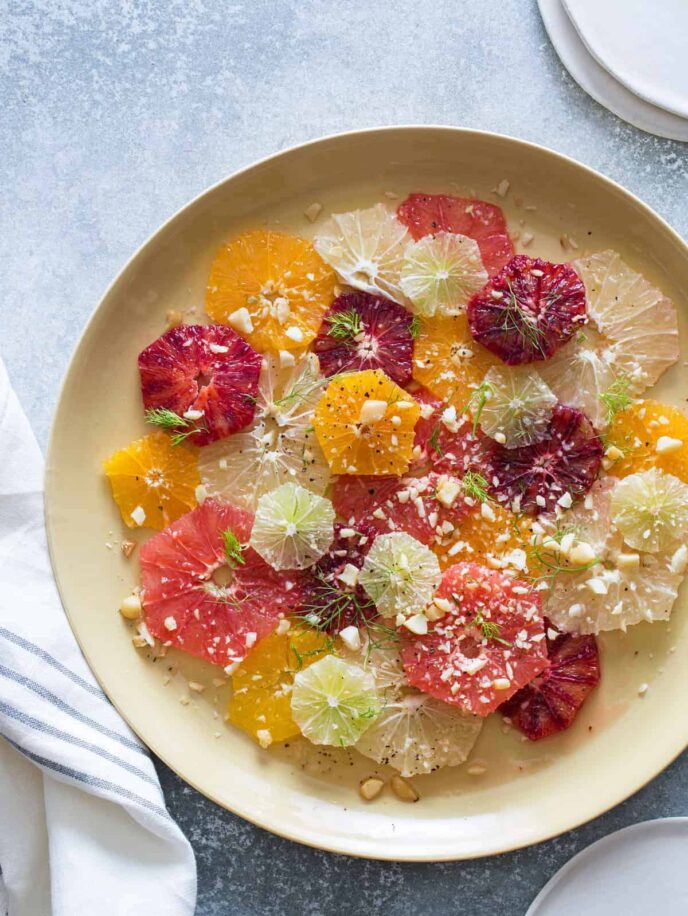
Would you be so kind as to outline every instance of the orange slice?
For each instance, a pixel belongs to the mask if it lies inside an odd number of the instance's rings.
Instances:
[[[169,437],[161,432],[156,432],[134,442],[109,457],[104,463],[104,470],[110,480],[113,497],[119,508],[124,522],[130,528],[145,527],[160,530],[166,527],[196,506],[195,490],[200,481],[196,448],[185,444],[173,446]]]
[[[314,630],[295,627],[283,634],[275,632],[261,640],[232,674],[233,693],[228,710],[229,720],[265,746],[297,736],[300,732],[291,715],[291,691],[295,674],[331,652],[331,641],[326,635]]]
[[[606,436],[608,473],[621,477],[653,468],[657,468],[688,483],[688,417],[675,407],[650,400],[645,400],[634,404],[616,415]],[[614,449],[622,453],[618,457]]]
[[[420,408],[416,400],[397,385],[380,370],[368,370],[337,377],[332,380],[317,404],[313,422],[317,438],[333,473],[359,475],[398,475],[407,471],[412,455],[415,425],[420,413]]]
[[[491,367],[503,364],[472,338],[465,313],[454,317],[421,318],[420,332],[414,344],[413,377],[435,395],[458,407],[464,407]]]
[[[439,539],[431,547],[438,557],[442,570],[459,562],[471,560],[495,568],[503,568],[521,573],[528,571],[533,572],[533,556],[528,548],[530,536],[529,519],[519,517],[491,501],[483,512],[481,505],[477,505],[472,513],[468,514],[457,529],[445,538]]]
[[[207,286],[205,308],[213,321],[230,325],[260,352],[303,349],[315,338],[324,313],[333,301],[336,275],[307,240],[263,229],[255,229],[231,240],[222,246],[213,262]]]

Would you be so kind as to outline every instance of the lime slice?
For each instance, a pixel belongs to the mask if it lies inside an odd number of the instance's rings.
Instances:
[[[359,578],[359,582],[376,605],[379,612],[386,617],[395,617],[400,614],[409,617],[422,612],[429,603],[441,577],[438,559],[430,549],[405,532],[378,535],[365,559]]]
[[[315,248],[324,260],[331,265],[345,282],[354,287],[373,294],[385,296],[403,304],[406,300],[400,287],[400,275],[404,260],[404,256],[410,237],[406,229],[382,203],[370,208],[332,215],[315,240]]]
[[[443,767],[455,766],[464,762],[473,748],[481,729],[482,721],[479,717],[466,714],[455,707],[419,692],[404,692],[386,701],[380,714],[357,742],[356,750],[381,764],[389,764],[406,777],[429,773]]]
[[[329,549],[334,537],[334,510],[330,501],[309,491],[295,483],[287,483],[260,497],[249,544],[275,569],[302,569],[313,565]]]
[[[329,655],[295,675],[291,700],[292,715],[303,735],[315,744],[346,746],[354,744],[380,713],[380,705],[373,676],[357,665]]]
[[[401,289],[411,301],[417,314],[430,317],[437,315],[454,316],[464,311],[470,297],[487,283],[488,275],[484,268],[477,242],[464,236],[447,232],[424,237],[407,248],[400,280]]]
[[[643,472],[629,475],[619,482],[612,495],[611,505],[613,521],[622,534],[627,544],[636,549],[654,553],[667,551],[685,540],[685,532],[688,525],[688,485],[671,475],[653,468]]]
[[[493,367],[486,374],[484,383],[488,396],[479,417],[480,428],[487,434],[508,448],[530,445],[545,437],[557,398],[536,371],[528,368]]]

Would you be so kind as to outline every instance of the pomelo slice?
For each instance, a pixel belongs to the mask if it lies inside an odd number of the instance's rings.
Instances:
[[[404,531],[378,535],[364,561],[359,581],[383,617],[395,618],[399,615],[409,617],[422,612],[430,601],[440,579],[440,570],[436,556],[424,545]]]
[[[305,670],[295,673],[291,699],[292,715],[302,734],[315,744],[347,747],[355,743],[379,714],[381,708],[373,676],[355,664],[333,656],[328,656],[317,661]]]
[[[507,448],[532,445],[546,436],[557,398],[537,373],[529,368],[503,368],[493,367],[486,375],[484,381],[488,396],[480,413],[479,420],[481,430]]]
[[[399,207],[397,213],[399,220],[407,227],[415,240],[444,231],[469,237],[477,242],[485,268],[490,275],[499,270],[514,254],[514,248],[508,234],[506,223],[502,210],[497,206],[478,199],[413,193]]]
[[[314,565],[331,546],[334,536],[334,510],[330,501],[307,490],[295,483],[286,483],[271,492],[262,495],[258,501],[253,527],[251,532],[250,545],[275,569],[303,569]]]
[[[669,474],[652,468],[646,471],[628,476],[619,482],[612,493],[611,508],[613,522],[621,532],[627,544],[636,549],[653,553],[669,551],[685,541],[688,524],[688,485]]]
[[[615,476],[622,477],[647,470],[654,467],[688,483],[688,417],[676,407],[651,400],[643,400],[616,414],[606,436],[609,472]]]
[[[536,741],[567,729],[572,725],[581,707],[600,680],[600,662],[597,644],[594,636],[561,634],[546,621],[549,667],[500,707],[500,712],[532,741]]]
[[[405,385],[410,381],[412,372],[413,339],[411,331],[412,317],[404,308],[391,300],[365,293],[347,293],[338,297],[325,315],[313,347],[320,360],[323,373],[328,377],[342,372],[381,368],[396,384]]]
[[[251,428],[205,448],[200,454],[199,469],[203,483],[210,494],[225,498],[254,511],[259,497],[286,482],[294,482],[320,495],[325,492],[330,478],[329,467],[319,445],[312,426],[313,412],[325,381],[320,375],[317,357],[309,353],[294,360],[293,365],[282,366],[280,356],[268,356],[263,361],[256,400],[256,416]]]
[[[409,683],[423,692],[482,717],[489,714],[547,667],[545,636],[539,593],[525,583],[496,570],[491,570],[474,563],[461,563],[446,569],[435,597],[449,606],[444,616],[432,624],[427,634],[413,638],[404,635],[402,655]]]
[[[231,328],[220,326],[181,325],[171,329],[142,351],[138,359],[143,403],[147,411],[167,410],[180,418],[178,431],[187,437],[189,443],[202,446],[236,432],[250,424],[254,415],[261,361],[260,355]]]
[[[466,311],[473,338],[509,365],[523,364],[549,359],[562,347],[587,320],[585,286],[572,266],[517,255],[470,300]]]
[[[229,666],[243,659],[250,648],[275,628],[281,615],[288,615],[300,609],[304,595],[302,579],[297,572],[279,573],[270,568],[257,553],[249,548],[241,551],[242,563],[227,557],[224,534],[229,531],[242,544],[248,543],[253,517],[249,512],[214,499],[207,499],[204,503],[146,542],[141,548],[142,600],[146,624],[153,635],[165,643],[207,660],[216,665]]]
[[[586,634],[626,628],[643,621],[653,622],[668,619],[688,562],[688,549],[683,545],[668,554],[654,554],[631,551],[612,522],[611,499],[618,480],[608,477],[597,482],[584,501],[566,514],[566,526],[575,536],[576,541],[590,546],[594,557],[593,562],[579,563],[562,556],[560,563],[566,569],[555,578],[550,591],[544,593],[546,615],[561,631]]]
[[[407,302],[400,287],[400,275],[407,246],[410,240],[407,230],[381,202],[370,208],[332,215],[315,238],[315,248],[326,262],[332,267],[347,284],[368,293],[384,296],[402,304]]]
[[[416,314],[428,317],[439,315],[458,315],[464,311],[471,296],[483,287],[488,278],[482,260],[477,242],[465,236],[443,232],[420,239],[407,248],[400,280],[401,288],[412,304]]]

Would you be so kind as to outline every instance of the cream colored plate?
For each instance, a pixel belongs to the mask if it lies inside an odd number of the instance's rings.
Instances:
[[[317,752],[298,743],[266,752],[221,720],[227,689],[211,687],[211,667],[172,655],[154,662],[131,646],[131,631],[116,612],[121,599],[137,581],[138,562],[123,559],[117,546],[125,534],[101,471],[102,458],[144,432],[136,366],[137,353],[165,329],[165,312],[172,307],[186,312],[188,320],[203,319],[204,285],[215,249],[222,240],[250,226],[267,225],[298,233],[313,234],[303,210],[317,200],[326,212],[374,204],[388,192],[435,191],[472,194],[503,204],[512,231],[535,235],[527,251],[561,261],[572,255],[559,244],[565,232],[579,244],[577,255],[611,245],[677,301],[685,334],[688,249],[669,227],[631,194],[587,168],[542,148],[501,136],[449,128],[410,127],[374,130],[327,138],[277,155],[230,178],[203,194],[170,220],[138,252],[110,288],[89,323],[72,360],[57,409],[47,463],[46,512],[52,560],[65,608],[85,655],[108,696],[143,740],[185,780],[229,810],[287,838],[340,853],[399,860],[459,859],[497,853],[543,840],[588,820],[629,796],[668,764],[687,745],[688,645],[686,592],[679,601],[670,624],[643,625],[602,638],[603,682],[568,733],[534,744],[502,731],[497,715],[488,720],[472,758],[488,766],[483,776],[469,776],[463,766],[414,780],[422,801],[404,805],[388,792],[370,805],[359,800],[358,780],[376,770],[370,761],[345,751]],[[688,387],[687,370],[680,364],[670,371],[654,393],[679,405]],[[189,676],[210,685],[203,694],[188,694]],[[491,191],[505,177],[512,183],[506,200]],[[651,686],[642,699],[637,690],[644,681]]]

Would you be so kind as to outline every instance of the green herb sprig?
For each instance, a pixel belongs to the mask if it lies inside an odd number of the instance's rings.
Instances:
[[[205,427],[198,427],[191,421],[166,408],[150,408],[145,411],[145,418],[146,422],[159,428],[167,430],[178,430],[171,435],[171,442],[173,446],[177,446],[184,442],[187,438],[205,430]]]

